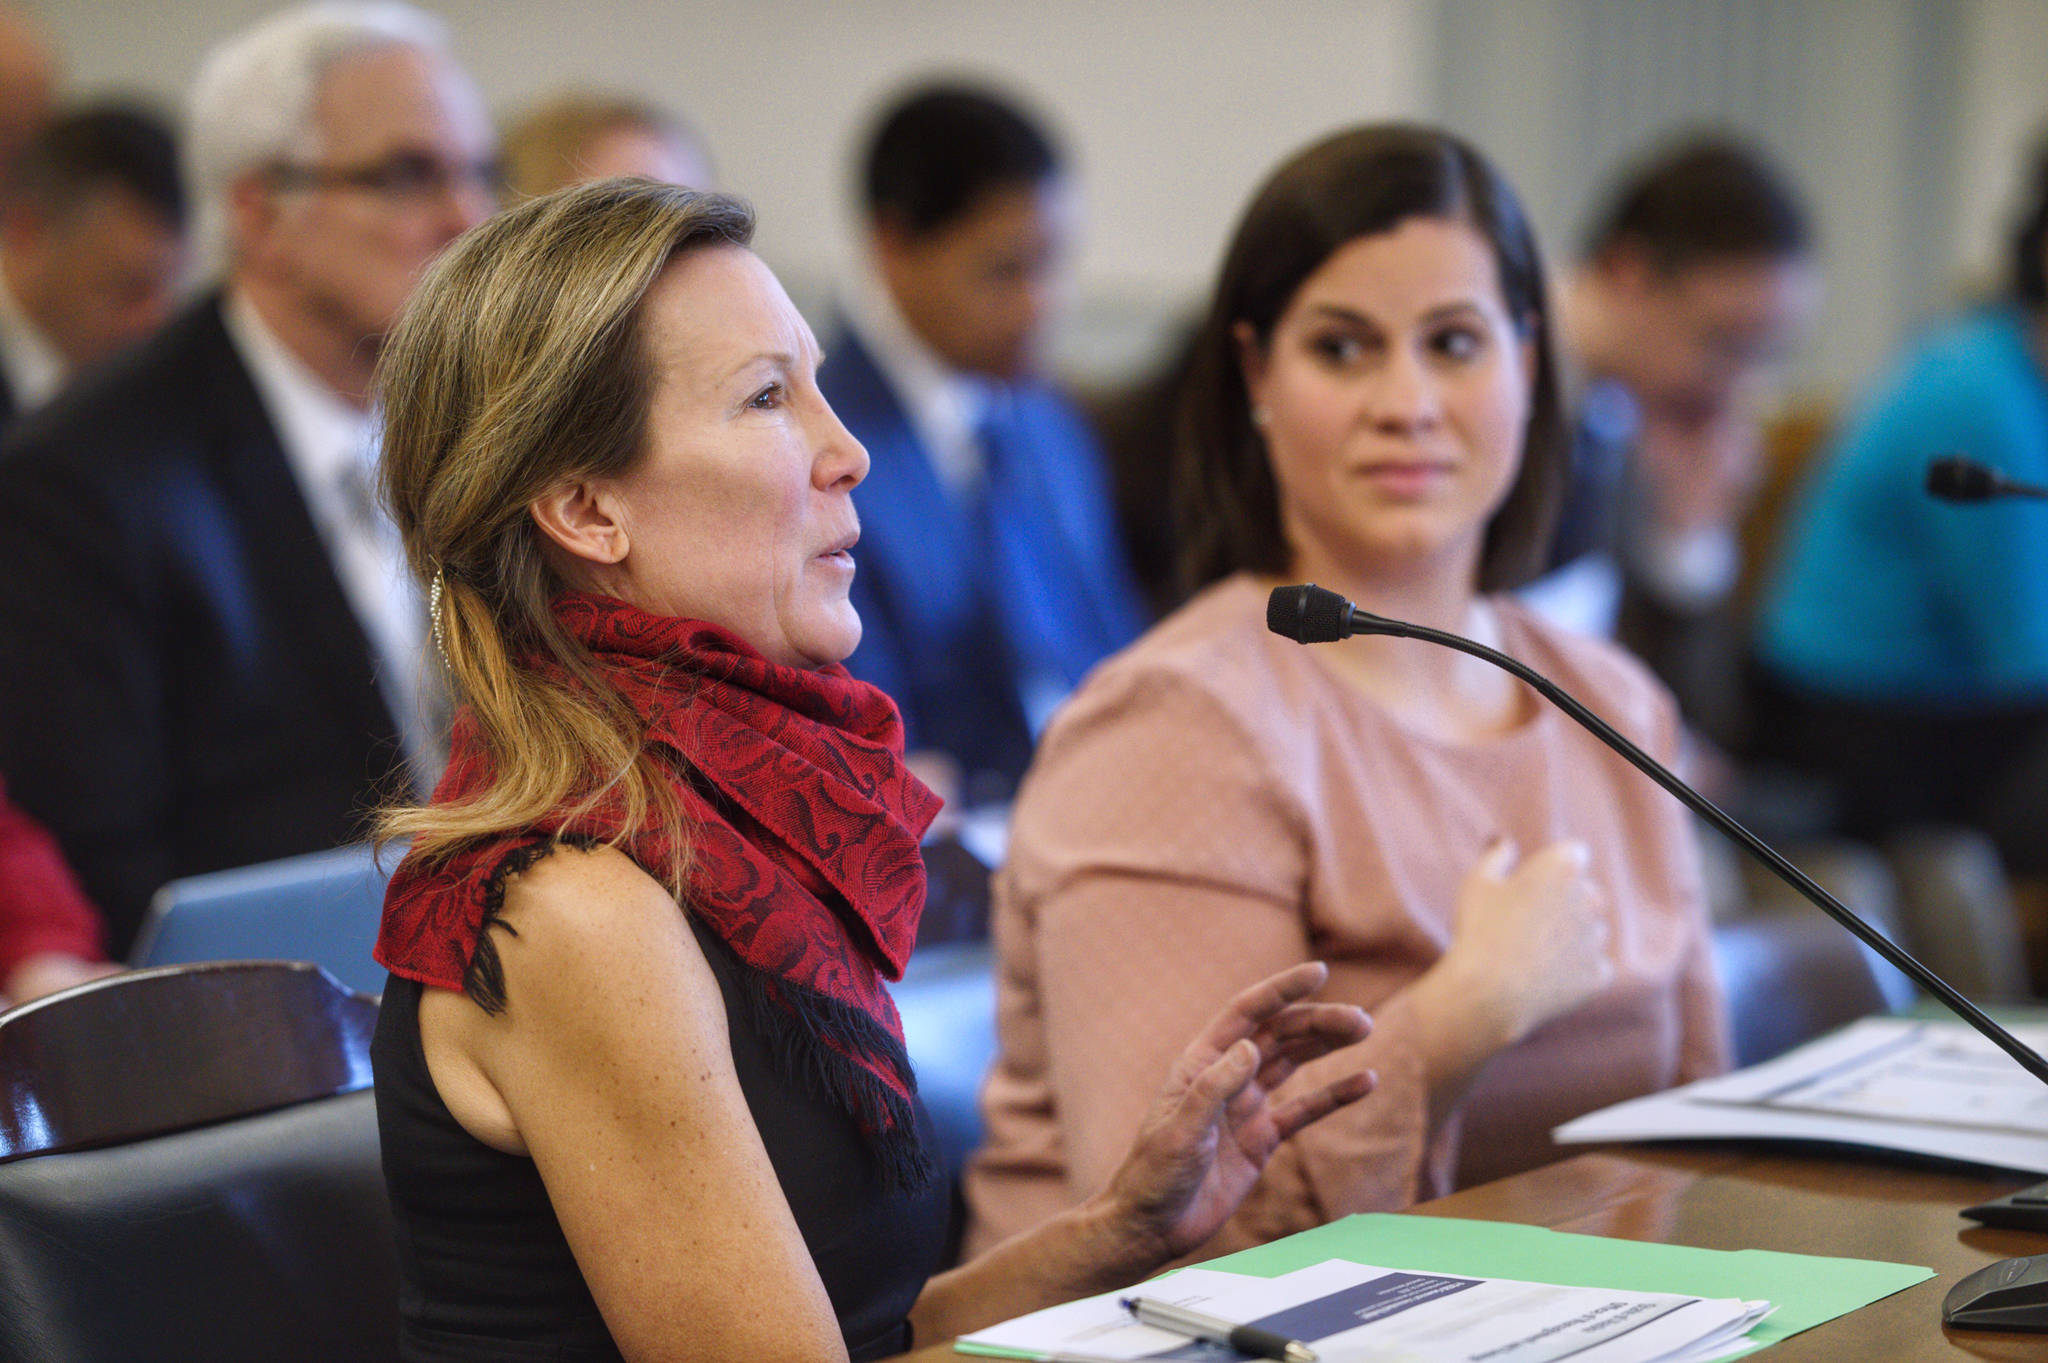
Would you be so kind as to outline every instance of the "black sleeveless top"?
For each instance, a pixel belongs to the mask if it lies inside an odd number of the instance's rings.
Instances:
[[[422,985],[393,975],[384,997],[372,1050],[384,1169],[396,1225],[401,1282],[401,1353],[408,1363],[463,1363],[487,1359],[589,1361],[622,1359],[584,1283],[532,1160],[493,1150],[465,1132],[443,1103],[427,1069],[417,1021]],[[915,1193],[885,1188],[865,1141],[849,1115],[776,1064],[776,1040],[754,1025],[741,995],[744,966],[711,934],[691,920],[724,996],[736,1074],[757,1128],[832,1304],[853,1363],[883,1357],[910,1348],[909,1309],[942,1256],[948,1227],[949,1195],[942,1179]],[[922,1139],[933,1140],[922,1103],[915,1109]]]

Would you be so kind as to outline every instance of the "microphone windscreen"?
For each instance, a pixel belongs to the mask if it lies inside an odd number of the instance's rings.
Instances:
[[[1352,605],[1338,593],[1312,584],[1276,587],[1269,596],[1266,620],[1270,631],[1304,644],[1336,641],[1348,637]]]
[[[1931,494],[1945,500],[1963,502],[1989,500],[2001,494],[2003,481],[1995,471],[1960,456],[1949,456],[1932,461],[1927,470],[1926,490]]]

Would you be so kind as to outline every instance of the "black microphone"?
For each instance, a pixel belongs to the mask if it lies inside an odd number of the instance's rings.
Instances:
[[[1927,468],[1926,489],[1933,496],[1952,502],[1981,502],[2011,496],[2048,499],[2048,488],[2012,481],[1992,468],[1960,456],[1948,456],[1932,461]]]
[[[1267,623],[1272,632],[1305,644],[1331,642],[1363,633],[1424,640],[1485,660],[1524,681],[1689,808],[1709,822],[2015,1060],[2032,1076],[2048,1084],[2048,1062],[2005,1030],[1939,976],[1870,925],[1757,836],[1655,760],[1559,686],[1514,657],[1457,634],[1382,617],[1359,609],[1336,592],[1308,584],[1275,588],[1268,599]]]

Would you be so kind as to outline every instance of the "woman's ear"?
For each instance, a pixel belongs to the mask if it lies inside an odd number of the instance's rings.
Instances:
[[[547,538],[578,563],[596,566],[614,565],[624,560],[630,548],[630,540],[618,498],[606,486],[590,481],[579,481],[554,488],[529,504],[529,514]]]
[[[1232,324],[1231,333],[1251,410],[1256,411],[1265,408],[1264,393],[1268,362],[1267,352],[1250,321],[1240,320]]]

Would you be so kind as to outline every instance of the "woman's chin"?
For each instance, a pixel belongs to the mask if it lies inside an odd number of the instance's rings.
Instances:
[[[861,641],[862,629],[860,619],[850,603],[843,603],[839,608],[830,612],[823,618],[809,622],[791,631],[789,638],[793,651],[802,657],[806,666],[820,668],[844,661],[851,656]]]

